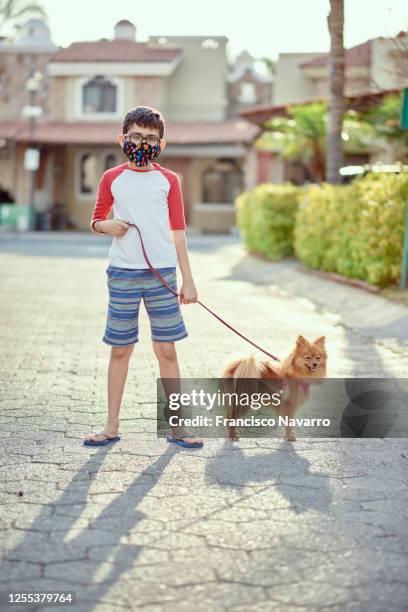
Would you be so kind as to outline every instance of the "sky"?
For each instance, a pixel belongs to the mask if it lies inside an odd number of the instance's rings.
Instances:
[[[202,2],[187,0],[156,0],[141,2],[126,0],[116,0],[109,2],[98,0],[37,0],[47,11],[53,42],[64,47],[75,41],[93,40],[113,37],[113,25],[121,19],[128,19],[137,26],[137,40],[144,41],[150,35],[222,35],[228,38],[228,54],[232,58],[245,48],[256,57],[268,56],[275,60],[280,52],[326,52],[329,48],[329,38],[326,19],[329,9],[329,0],[206,0]],[[408,30],[408,0],[345,0],[345,46],[350,47],[377,36],[393,36],[401,30]]]

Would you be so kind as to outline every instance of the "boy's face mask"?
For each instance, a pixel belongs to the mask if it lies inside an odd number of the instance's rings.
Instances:
[[[161,148],[159,144],[153,146],[145,142],[138,144],[134,143],[129,140],[125,140],[122,146],[123,151],[130,161],[135,163],[138,166],[146,166],[150,161],[159,156],[161,152]]]

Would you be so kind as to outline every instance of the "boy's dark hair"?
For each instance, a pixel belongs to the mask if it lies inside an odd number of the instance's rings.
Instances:
[[[126,134],[133,123],[135,123],[143,127],[158,129],[159,131],[160,138],[163,138],[165,126],[165,123],[162,114],[155,107],[139,106],[128,111],[125,116],[123,122],[123,134]]]

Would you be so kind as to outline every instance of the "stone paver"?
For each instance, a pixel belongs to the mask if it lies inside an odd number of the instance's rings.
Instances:
[[[155,437],[155,379],[159,372],[151,351],[147,316],[141,312],[141,340],[133,353],[121,416],[122,442],[111,448],[83,448],[82,435],[103,424],[106,408],[106,371],[109,348],[101,342],[106,314],[105,258],[108,245],[104,238],[74,234],[21,236],[3,235],[0,241],[2,268],[1,317],[0,482],[0,590],[49,591],[76,591],[78,612],[131,610],[171,611],[176,610],[277,611],[283,610],[362,611],[405,610],[408,599],[408,530],[405,511],[408,500],[408,440],[303,439],[292,446],[280,439],[244,439],[236,446],[224,440],[208,440],[201,451],[174,450]],[[271,264],[247,257],[235,239],[192,235],[189,240],[200,299],[279,356],[289,351],[298,332],[312,338],[327,335],[331,376],[406,376],[408,369],[405,320],[407,311],[377,297],[299,273],[294,262]],[[253,350],[195,305],[183,307],[190,338],[178,344],[183,376],[216,377],[229,359]],[[361,314],[367,307],[370,319]]]

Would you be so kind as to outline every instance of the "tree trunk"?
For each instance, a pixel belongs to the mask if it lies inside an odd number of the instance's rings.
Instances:
[[[331,44],[329,58],[329,92],[328,119],[326,180],[331,183],[341,183],[341,178],[339,171],[343,163],[343,150],[341,134],[344,110],[345,55],[343,41],[344,15],[344,0],[330,0],[330,12],[328,18],[328,26],[331,40]]]

